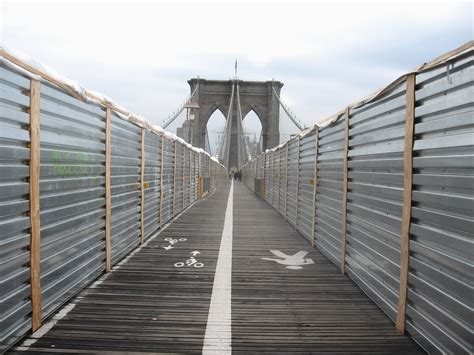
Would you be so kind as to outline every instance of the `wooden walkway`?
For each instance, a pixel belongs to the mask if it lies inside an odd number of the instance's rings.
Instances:
[[[234,182],[232,264],[231,321],[231,345],[233,353],[277,353],[422,353],[421,349],[408,337],[396,334],[393,323],[362,293],[359,288],[307,242],[269,206],[255,197],[243,184]],[[222,182],[214,195],[196,204],[116,269],[82,292],[66,308],[69,312],[64,311],[48,325],[13,349],[12,353],[28,352],[49,353],[85,352],[90,353],[111,352],[202,353],[203,347],[230,186],[230,182]],[[295,256],[292,265],[279,264],[288,260],[282,253]],[[296,259],[304,253],[303,265]],[[168,238],[178,241],[171,245]]]

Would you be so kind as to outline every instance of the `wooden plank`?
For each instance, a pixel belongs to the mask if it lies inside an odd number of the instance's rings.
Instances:
[[[174,162],[173,173],[173,204],[172,219],[175,215],[176,207],[176,181],[177,161],[177,141],[174,141],[174,154],[173,158]]]
[[[111,112],[110,108],[107,108],[106,113],[106,135],[105,170],[105,198],[106,202],[105,231],[105,241],[106,263],[106,272],[110,272],[111,268]]]
[[[405,135],[404,158],[404,181],[403,204],[401,231],[401,241],[400,248],[401,252],[400,267],[400,280],[399,299],[397,311],[396,328],[398,332],[403,334],[405,332],[406,314],[406,304],[409,266],[409,243],[412,200],[413,159],[414,130],[415,108],[415,97],[416,75],[411,74],[407,76],[406,99],[406,126]]]
[[[268,185],[270,186],[267,186],[269,192],[268,201],[270,205],[273,205],[273,195],[272,197],[273,191],[273,182],[272,159],[272,154],[270,151],[269,153],[265,155],[268,155],[268,159],[269,163],[268,168],[268,176],[269,174]]]
[[[343,164],[343,185],[342,210],[342,231],[341,229],[342,237],[341,264],[340,267],[342,273],[345,273],[345,266],[346,244],[347,220],[347,206],[348,184],[348,159],[349,137],[349,119],[350,111],[349,107],[346,107],[344,115],[344,141]]]
[[[359,287],[316,249],[311,247],[276,211],[260,200],[243,184],[234,183],[234,218],[233,233],[231,286],[232,290],[232,350],[237,354],[308,353],[342,353],[421,354],[422,350],[408,337],[397,334],[390,320]],[[145,247],[135,253],[110,277],[84,291],[72,301],[76,306],[60,321],[41,337],[32,338],[29,351],[48,353],[116,353],[201,353],[207,324],[228,196],[231,181],[226,179],[220,181],[214,194],[188,210]],[[272,250],[288,254],[304,253],[305,264],[299,269],[289,269],[277,260]],[[174,267],[175,263],[187,260],[194,249],[201,252],[195,258],[203,265],[198,268],[190,266]],[[164,250],[163,245],[166,238],[184,238],[188,240],[176,244],[174,250]]]
[[[288,193],[288,163],[289,145],[287,141],[286,146],[286,152],[285,167],[286,165],[285,174],[285,215],[284,217],[286,221],[287,219],[287,211]]]
[[[313,174],[314,178],[313,195],[312,199],[313,204],[312,209],[312,232],[311,245],[313,246],[315,245],[316,235],[316,230],[315,226],[316,220],[316,203],[317,185],[318,181],[317,176],[317,164],[319,152],[319,127],[316,127],[315,132],[315,153],[314,170]]]
[[[140,219],[141,223],[141,243],[143,243],[144,242],[145,234],[144,217],[145,201],[145,182],[144,178],[145,164],[145,130],[143,127],[141,130],[141,179],[140,177],[141,185],[141,215]]]
[[[164,161],[165,141],[166,139],[164,135],[160,135],[161,139],[161,156],[160,177],[160,227],[164,226],[163,225],[163,208],[164,192],[163,190],[164,186],[163,182],[164,170]]]
[[[31,297],[32,319],[32,330],[35,331],[41,326],[42,315],[41,300],[41,290],[40,245],[41,234],[40,221],[40,88],[40,82],[36,80],[31,80],[30,85],[30,109],[29,113],[30,125],[30,146],[29,185],[30,190],[29,194],[30,206],[31,238],[30,239],[30,269]]]
[[[189,151],[189,174],[188,178],[189,178],[188,182],[189,186],[189,203],[192,204],[194,200],[194,199],[192,196],[192,181],[191,176],[192,178],[192,174],[193,168],[192,170],[193,165],[192,160],[193,151],[191,148]]]
[[[281,173],[281,158],[282,150],[280,147],[278,150],[278,168],[277,172],[278,188],[278,204],[276,207],[277,211],[278,210],[280,209],[281,197],[282,193],[281,192],[281,182],[282,178]]]
[[[208,189],[207,193],[209,193],[212,189],[213,180],[211,172],[212,159],[211,161],[210,157],[205,156],[208,161],[208,179],[209,177]]]
[[[12,55],[6,51],[2,48],[0,48],[0,56],[1,56],[18,66],[32,73],[37,75],[61,88],[74,97],[80,100],[84,100],[76,91],[72,89],[72,87],[50,75],[46,71],[42,71],[35,67],[30,65],[22,60]]]
[[[187,207],[185,204],[185,194],[186,188],[185,190],[186,178],[186,152],[188,148],[185,145],[183,148],[183,160],[182,179],[182,201],[183,209]]]
[[[301,138],[302,137],[298,136],[298,146],[297,161],[297,165],[296,184],[296,197],[295,206],[296,211],[295,212],[295,229],[297,229],[298,225],[298,204],[299,200],[298,196],[299,188],[299,181],[300,167],[299,169],[300,161],[300,152]]]
[[[198,199],[201,199],[203,195],[203,193],[202,168],[201,163],[202,165],[202,159],[200,151],[198,154]]]

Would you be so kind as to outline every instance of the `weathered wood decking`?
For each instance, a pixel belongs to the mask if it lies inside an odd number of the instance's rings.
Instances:
[[[410,338],[396,334],[393,323],[362,293],[359,288],[307,242],[270,207],[258,199],[242,183],[234,183],[232,278],[232,353],[315,353],[344,352],[383,353],[422,352]],[[220,185],[215,194],[193,206],[145,246],[112,272],[81,293],[66,307],[73,308],[41,337],[34,335],[18,346],[12,352],[132,352],[201,353],[203,346],[230,184],[226,182]],[[303,265],[301,269],[290,269],[285,265],[261,258],[280,259],[269,250],[278,250],[289,255],[305,250],[314,264]],[[193,251],[199,267],[176,264],[188,260]],[[167,238],[179,240],[168,251],[162,247],[170,245]]]

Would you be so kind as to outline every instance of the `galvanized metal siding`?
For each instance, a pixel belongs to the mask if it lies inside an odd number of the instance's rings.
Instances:
[[[190,193],[190,157],[191,151],[189,148],[185,147],[184,154],[184,165],[183,167],[184,173],[183,189],[184,193],[184,204],[186,208],[191,202]]]
[[[341,115],[335,123],[322,129],[319,134],[319,152],[317,164],[317,184],[316,207],[316,244],[321,251],[335,264],[339,264],[341,260],[342,222],[343,168],[344,121]]]
[[[280,150],[275,150],[277,151],[272,152],[272,181],[273,185],[272,198],[272,206],[277,209],[278,209],[279,204],[280,190],[279,167],[279,156]]]
[[[105,271],[105,232],[106,110],[103,106],[79,100],[52,85],[42,81],[40,87],[40,182],[40,269],[41,315],[43,320],[80,290]],[[30,156],[29,113],[31,80],[2,65],[0,69],[0,298],[0,352],[4,351],[32,327],[31,313],[30,252],[31,235],[29,190]],[[112,111],[111,119],[111,265],[115,264],[139,244],[141,231],[141,198],[142,128],[121,119]],[[149,237],[160,227],[161,139],[157,134],[145,131],[144,153],[145,157],[144,183],[145,203],[144,215],[145,237]],[[178,199],[175,210],[169,200],[173,198],[174,142],[167,146],[165,157],[166,172],[164,182],[168,192],[164,213],[167,220],[183,209],[182,190],[187,187],[187,204],[197,199],[198,154],[178,143],[177,175],[189,175],[186,183],[176,187]],[[204,156],[202,173],[208,175],[209,159]],[[222,175],[222,166],[215,165],[216,174]],[[188,165],[183,167],[185,151],[187,153]]]
[[[271,158],[270,153],[266,153],[263,157],[263,173],[265,190],[264,193],[264,197],[267,202],[271,203],[271,196],[273,189],[272,183],[271,166]]]
[[[346,271],[392,320],[396,319],[400,278],[400,239],[403,204],[403,156],[405,136],[406,96],[406,83],[404,82],[376,101],[357,109],[352,110],[349,119],[349,143],[348,180]]]
[[[257,178],[264,178],[265,170],[265,154],[261,154],[261,155],[257,157]]]
[[[144,222],[145,228],[145,238],[147,238],[153,234],[160,226],[160,185],[161,163],[161,139],[159,135],[145,130],[145,170],[144,175],[145,191],[144,189],[145,197]]]
[[[285,208],[286,208],[287,176],[287,164],[288,164],[286,152],[286,144],[280,150],[279,170],[278,175],[279,173],[280,185],[280,194],[279,205],[277,209],[284,218],[286,214]]]
[[[296,227],[296,214],[298,175],[298,147],[299,143],[297,139],[292,139],[288,144],[288,177],[286,199],[287,210],[286,211],[286,218],[289,223],[294,227]]]
[[[313,222],[313,204],[314,182],[314,167],[316,160],[316,130],[302,137],[300,141],[299,169],[298,200],[298,206],[297,225],[296,229],[308,240],[312,240]]]
[[[407,330],[427,349],[432,352],[473,353],[473,290],[474,198],[474,59],[472,52],[445,66],[416,76],[415,134],[413,168],[412,219],[410,235],[409,284],[407,310]]]
[[[197,199],[198,193],[197,184],[198,186],[199,166],[199,155],[197,152],[193,151],[192,152],[191,156],[192,160],[191,167],[192,165],[191,188],[191,194],[192,202],[196,201]]]
[[[42,84],[41,89],[40,113],[41,145],[40,184],[41,258],[41,280],[42,314],[45,318],[75,293],[99,275],[105,267],[104,237],[105,213],[105,111],[100,107],[82,102],[46,84]]]
[[[0,316],[1,321],[0,334],[0,352],[6,349],[17,337],[22,335],[30,326],[31,319],[30,288],[29,254],[28,247],[30,242],[29,193],[29,161],[30,157],[29,144],[30,139],[29,130],[29,117],[28,113],[29,101],[30,80],[23,77],[5,68],[0,67],[0,170],[0,297],[1,301]]]
[[[413,171],[405,171],[404,157],[407,111],[406,81],[402,81],[373,101],[350,110],[348,138],[348,180],[347,209],[343,211],[345,120],[342,114],[332,123],[320,130],[318,147],[315,228],[316,246],[334,263],[339,266],[342,260],[343,213],[347,211],[345,271],[394,321],[397,316],[401,273],[400,269],[404,176],[413,173],[413,183],[409,251],[409,269],[406,311],[406,329],[415,340],[431,353],[473,353],[472,252],[474,245],[474,58],[472,50],[443,65],[416,75],[414,144],[413,151]],[[265,189],[269,189],[264,198],[281,211],[281,200],[286,188],[285,217],[290,224],[295,225],[296,204],[298,208],[296,229],[307,239],[311,230],[306,224],[312,215],[309,189],[305,184],[310,174],[306,137],[300,139],[300,153],[298,154],[298,137],[288,141],[289,153],[287,165],[281,163],[283,149],[267,152],[256,159],[256,165],[265,161]],[[288,183],[279,185],[279,205],[274,202],[274,154],[279,155],[278,168],[279,181],[288,175]],[[403,302],[398,310],[403,312]],[[296,195],[296,180],[299,184]]]
[[[162,177],[163,179],[162,184],[163,188],[162,211],[162,219],[161,223],[162,225],[168,222],[173,216],[173,210],[174,176],[174,142],[167,139],[163,139],[164,144],[163,147],[164,151],[163,158],[163,173]]]
[[[114,112],[111,115],[111,256],[112,266],[116,263],[137,246],[140,241],[140,215],[141,193],[140,185],[141,153],[141,128],[129,122],[122,120]]]
[[[181,143],[178,142],[176,145],[175,174],[175,189],[174,204],[175,214],[179,213],[183,210],[184,206],[183,199],[183,184],[184,162],[184,154],[185,146]]]

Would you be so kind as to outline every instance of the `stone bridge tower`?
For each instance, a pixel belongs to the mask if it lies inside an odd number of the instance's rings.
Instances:
[[[226,80],[209,80],[197,78],[193,78],[188,81],[192,93],[199,82],[199,86],[192,100],[193,106],[190,110],[190,117],[195,118],[191,121],[192,128],[188,128],[192,131],[191,143],[196,146],[204,149],[206,141],[207,125],[208,120],[215,110],[220,110],[226,118],[229,108],[233,83],[239,84],[239,88],[242,116],[243,118],[252,110],[257,114],[262,126],[262,143],[263,149],[271,148],[279,144],[280,135],[279,126],[279,103],[273,92],[273,87],[279,96],[283,83],[276,81],[268,81],[262,82],[258,81]],[[229,171],[238,169],[237,136],[237,129],[238,109],[237,105],[236,94],[234,94],[232,114],[232,121],[229,156]]]

